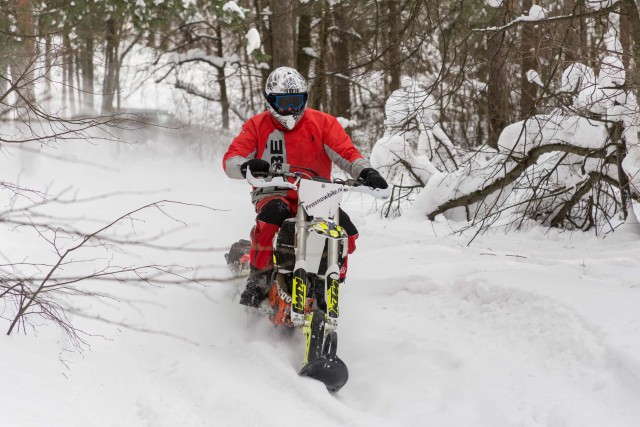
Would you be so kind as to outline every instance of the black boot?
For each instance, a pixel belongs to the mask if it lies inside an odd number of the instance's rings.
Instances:
[[[258,308],[262,302],[267,297],[271,283],[272,270],[262,270],[252,269],[246,283],[246,288],[242,293],[240,299],[240,304],[251,307]]]

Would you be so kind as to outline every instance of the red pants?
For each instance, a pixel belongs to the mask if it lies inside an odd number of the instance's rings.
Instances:
[[[297,205],[294,205],[284,197],[274,196],[260,200],[256,207],[257,216],[256,223],[251,236],[252,243],[250,254],[250,260],[251,264],[255,269],[262,270],[268,270],[273,269],[273,238],[285,219],[289,218],[295,215],[297,211]],[[340,210],[339,215],[339,223],[344,228],[348,235],[348,253],[350,254],[354,252],[356,248],[356,240],[358,236],[357,230],[346,213]],[[347,264],[347,259],[346,256],[340,274],[340,279],[346,278]]]

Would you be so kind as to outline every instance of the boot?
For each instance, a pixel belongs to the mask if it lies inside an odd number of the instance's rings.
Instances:
[[[240,299],[240,304],[250,307],[258,308],[262,302],[267,297],[271,283],[272,270],[262,270],[252,269],[246,283],[246,288],[242,293]]]

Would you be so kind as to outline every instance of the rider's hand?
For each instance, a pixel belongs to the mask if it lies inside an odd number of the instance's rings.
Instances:
[[[385,179],[381,176],[377,170],[370,168],[366,168],[362,170],[359,176],[358,181],[360,181],[366,186],[376,189],[387,189],[388,185]]]
[[[246,172],[248,167],[251,171],[253,176],[256,172],[268,173],[270,170],[270,163],[262,159],[251,159],[241,165],[240,168],[242,176],[246,178]]]

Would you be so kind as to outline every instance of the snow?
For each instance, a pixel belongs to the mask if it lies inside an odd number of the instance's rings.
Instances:
[[[234,54],[229,57],[221,57],[209,55],[201,48],[194,49],[191,49],[184,53],[173,53],[166,55],[165,61],[170,62],[179,63],[197,60],[204,61],[209,63],[216,67],[223,67],[227,63],[235,63],[239,61],[238,56]]]
[[[373,166],[380,171],[387,181],[393,184],[406,186],[423,185],[441,168],[446,169],[447,164],[437,152],[444,147],[453,155],[458,154],[451,141],[438,122],[439,118],[439,111],[434,97],[427,92],[414,78],[404,76],[401,80],[401,89],[392,92],[385,103],[385,133],[374,145],[371,154],[371,161]],[[409,129],[417,127],[417,132]],[[448,154],[443,157],[448,160]],[[438,160],[438,165],[434,164]]]
[[[313,58],[320,59],[321,57],[319,53],[316,50],[311,47],[303,47],[303,49],[302,49],[305,54]]]
[[[590,8],[597,10],[598,10],[612,6],[617,3],[618,3],[618,0],[586,0],[585,4]]]
[[[506,127],[499,137],[498,144],[500,150],[515,156],[521,156],[529,150],[534,147],[560,143],[581,147],[597,149],[603,146],[607,137],[607,128],[602,122],[596,122],[580,116],[566,116],[558,114],[538,115],[528,120],[517,122]]]
[[[231,13],[235,13],[239,18],[243,19],[245,18],[245,14],[241,7],[234,1],[232,0],[224,4],[222,8],[223,11],[226,11]]]
[[[337,119],[341,126],[345,129],[349,128],[350,127],[354,127],[358,125],[357,121],[353,120],[343,117],[337,117]]]
[[[15,426],[251,426],[299,426],[302,419],[309,425],[349,426],[636,426],[640,411],[640,344],[638,340],[640,288],[640,244],[633,232],[617,232],[603,237],[534,227],[525,232],[485,234],[467,245],[474,230],[452,236],[447,221],[427,222],[419,208],[394,221],[382,219],[365,196],[350,195],[344,206],[361,232],[356,253],[350,257],[348,282],[341,291],[340,355],[350,368],[350,382],[336,395],[329,394],[321,384],[297,375],[302,355],[302,339],[272,328],[266,319],[249,317],[237,303],[240,281],[208,282],[204,285],[149,287],[84,283],[82,289],[103,289],[118,300],[67,298],[85,311],[138,329],[71,316],[74,325],[94,335],[86,337],[90,346],[78,354],[58,328],[42,324],[24,334],[0,337],[0,360],[6,368],[0,398],[0,425]],[[142,131],[128,136],[138,145],[68,145],[46,150],[58,157],[76,156],[88,163],[68,162],[14,149],[4,152],[1,180],[20,178],[21,185],[53,192],[71,185],[80,196],[127,190],[122,194],[69,208],[58,206],[58,213],[81,218],[78,225],[92,225],[147,202],[166,198],[210,206],[222,210],[167,206],[169,213],[186,225],[167,237],[166,243],[217,247],[209,252],[158,251],[131,247],[115,257],[138,263],[150,260],[203,268],[219,278],[226,273],[222,253],[236,239],[246,237],[254,219],[246,182],[228,180],[221,171],[220,156],[230,135],[217,133],[215,138],[179,138],[184,130]],[[1,253],[12,259],[44,260],[51,253],[24,229],[0,229]],[[136,233],[175,229],[175,222],[161,215],[144,214],[135,223]]]
[[[427,182],[433,174],[438,173],[437,169],[426,156],[417,154],[401,135],[394,135],[392,136],[386,136],[377,141],[372,150],[370,160],[373,166],[386,178],[389,183],[397,185],[408,185],[407,175],[402,173],[405,169],[399,167],[403,162],[407,162],[411,167],[413,172],[420,178],[423,183]]]
[[[528,81],[537,85],[541,87],[545,87],[538,72],[534,70],[528,70],[526,74],[527,78]]]
[[[548,12],[542,7],[538,5],[532,5],[528,13],[528,16],[536,20],[539,20],[544,19],[548,16]]]
[[[581,63],[575,63],[568,66],[563,72],[561,79],[561,83],[559,91],[564,92],[573,92],[579,89],[583,90],[596,84],[596,79],[595,74],[592,68]]]
[[[492,223],[506,211],[513,208],[512,212],[528,218],[536,218],[546,224],[550,224],[562,205],[569,201],[567,194],[573,192],[591,177],[600,174],[606,175],[614,181],[618,180],[620,171],[613,165],[596,158],[588,158],[562,150],[542,155],[515,180],[507,180],[509,171],[516,170],[518,161],[531,154],[533,148],[557,145],[596,150],[606,149],[609,156],[613,149],[607,146],[610,131],[605,120],[591,118],[597,115],[614,122],[623,122],[622,136],[627,144],[629,156],[622,161],[631,188],[640,188],[640,158],[638,133],[640,122],[637,100],[632,92],[624,90],[625,74],[622,62],[618,56],[610,55],[602,59],[597,79],[592,68],[579,63],[569,65],[562,74],[559,92],[576,93],[571,107],[555,110],[548,114],[539,114],[507,126],[502,131],[497,143],[499,153],[491,159],[482,159],[476,156],[465,161],[459,169],[449,173],[434,173],[412,207],[431,215],[448,201],[469,197],[464,205],[443,212],[447,220]],[[594,215],[596,228],[613,228],[615,208],[600,209],[605,216]],[[492,188],[492,194],[479,201],[471,202],[472,196],[480,191]],[[581,195],[583,202],[592,197],[597,201],[601,193],[592,190],[590,195]],[[535,202],[539,190],[555,194]],[[526,73],[530,82],[540,78],[537,72],[530,70]],[[497,186],[504,179],[510,184]],[[637,212],[629,205],[629,212]]]
[[[251,55],[252,52],[259,49],[261,45],[261,40],[259,32],[256,28],[252,28],[248,30],[246,35],[247,43],[246,52],[247,50],[247,55]]]
[[[469,194],[476,190],[501,177],[503,172],[502,164],[505,160],[504,156],[497,155],[485,161],[476,157],[469,159],[463,167],[451,173],[438,172],[432,175],[419,195],[411,209],[418,214],[425,215],[436,210],[441,205],[447,201],[465,194]],[[463,206],[446,211],[445,216],[448,220],[459,221],[472,220],[474,215],[484,216],[489,214],[495,206],[500,206],[507,200],[514,185],[506,185],[501,190],[489,195],[480,203],[476,203],[470,206],[468,211]]]

